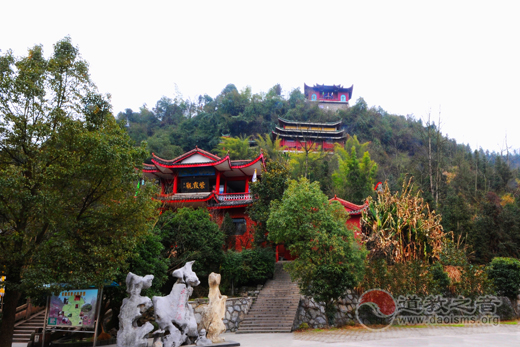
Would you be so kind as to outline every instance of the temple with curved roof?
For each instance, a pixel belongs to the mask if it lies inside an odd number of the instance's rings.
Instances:
[[[316,84],[313,86],[304,85],[304,92],[305,96],[308,101],[317,102],[320,108],[333,111],[346,108],[349,106],[349,102],[352,97],[353,87],[345,88],[341,85],[323,85]]]
[[[144,164],[143,175],[148,178],[156,180],[161,185],[161,193],[154,198],[162,203],[162,209],[176,209],[182,207],[206,207],[218,222],[222,223],[225,213],[229,213],[236,227],[236,248],[249,247],[252,237],[253,223],[245,212],[245,208],[253,203],[253,197],[249,191],[249,186],[252,181],[260,177],[265,167],[265,162],[263,154],[251,160],[230,160],[229,154],[222,158],[201,149],[196,148],[174,159],[164,159],[152,154],[151,164]]]

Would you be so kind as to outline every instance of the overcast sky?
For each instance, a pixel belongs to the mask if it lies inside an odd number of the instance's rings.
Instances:
[[[255,93],[264,92],[279,82],[286,93],[306,83],[354,85],[353,98],[363,97],[369,106],[379,106],[391,113],[426,119],[429,112],[435,121],[441,115],[441,131],[460,142],[496,151],[504,150],[506,134],[508,146],[520,149],[520,109],[517,104],[520,94],[520,26],[518,1],[267,1],[87,1],[45,1],[3,1],[0,23],[0,48],[4,54],[10,48],[17,55],[25,55],[28,48],[41,43],[47,56],[52,52],[52,44],[68,35],[90,65],[91,76],[101,92],[111,94],[115,114],[127,108],[138,110],[144,103],[152,109],[161,96],[175,97],[175,85],[186,99],[205,94],[215,97],[230,82],[240,90],[249,85]]]

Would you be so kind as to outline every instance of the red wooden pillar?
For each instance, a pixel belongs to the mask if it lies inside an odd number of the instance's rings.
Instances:
[[[174,173],[173,191],[174,195],[175,194],[177,193],[178,185],[178,177],[177,173]]]
[[[216,173],[216,191],[218,195],[220,192],[220,179],[221,173],[222,172],[218,171]]]
[[[245,181],[245,192],[248,193],[249,191],[249,183],[250,179],[248,176]]]

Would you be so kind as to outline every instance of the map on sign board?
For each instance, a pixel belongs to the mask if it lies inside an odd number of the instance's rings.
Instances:
[[[84,289],[80,290],[63,291],[57,296],[51,296],[49,312],[47,319],[47,324],[51,326],[72,327],[87,327],[94,328],[98,294],[98,289]]]

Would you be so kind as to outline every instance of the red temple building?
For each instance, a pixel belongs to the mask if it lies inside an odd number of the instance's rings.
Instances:
[[[345,88],[340,85],[333,85],[331,86],[315,84],[313,87],[304,84],[304,92],[306,99],[313,102],[317,102],[320,108],[326,109],[334,111],[340,109],[344,109],[349,107],[349,101],[352,97],[353,85],[349,88]]]
[[[161,194],[155,198],[163,203],[163,209],[175,209],[188,206],[195,207],[206,207],[220,226],[226,213],[230,215],[236,228],[235,241],[236,249],[248,248],[251,246],[253,231],[253,223],[245,212],[246,207],[253,203],[253,198],[249,190],[249,185],[253,180],[256,171],[256,177],[260,178],[265,166],[263,154],[252,160],[230,160],[229,155],[222,158],[198,148],[196,148],[178,157],[170,160],[163,159],[152,154],[152,164],[144,164],[143,172],[146,177],[157,180],[161,187]]]
[[[285,151],[292,152],[297,152],[301,151],[305,148],[311,148],[316,151],[322,149],[326,151],[332,151],[336,143],[344,146],[347,136],[345,132],[341,127],[342,123],[341,120],[336,122],[330,123],[303,122],[286,120],[282,118],[278,118],[279,124],[272,133],[274,137],[277,137],[281,139],[280,145],[285,147]]]
[[[368,202],[363,205],[357,205],[345,200],[335,197],[331,199],[328,202],[337,201],[342,205],[349,216],[349,218],[346,223],[348,228],[354,231],[354,235],[357,239],[361,234],[361,219],[363,211],[368,208]]]

